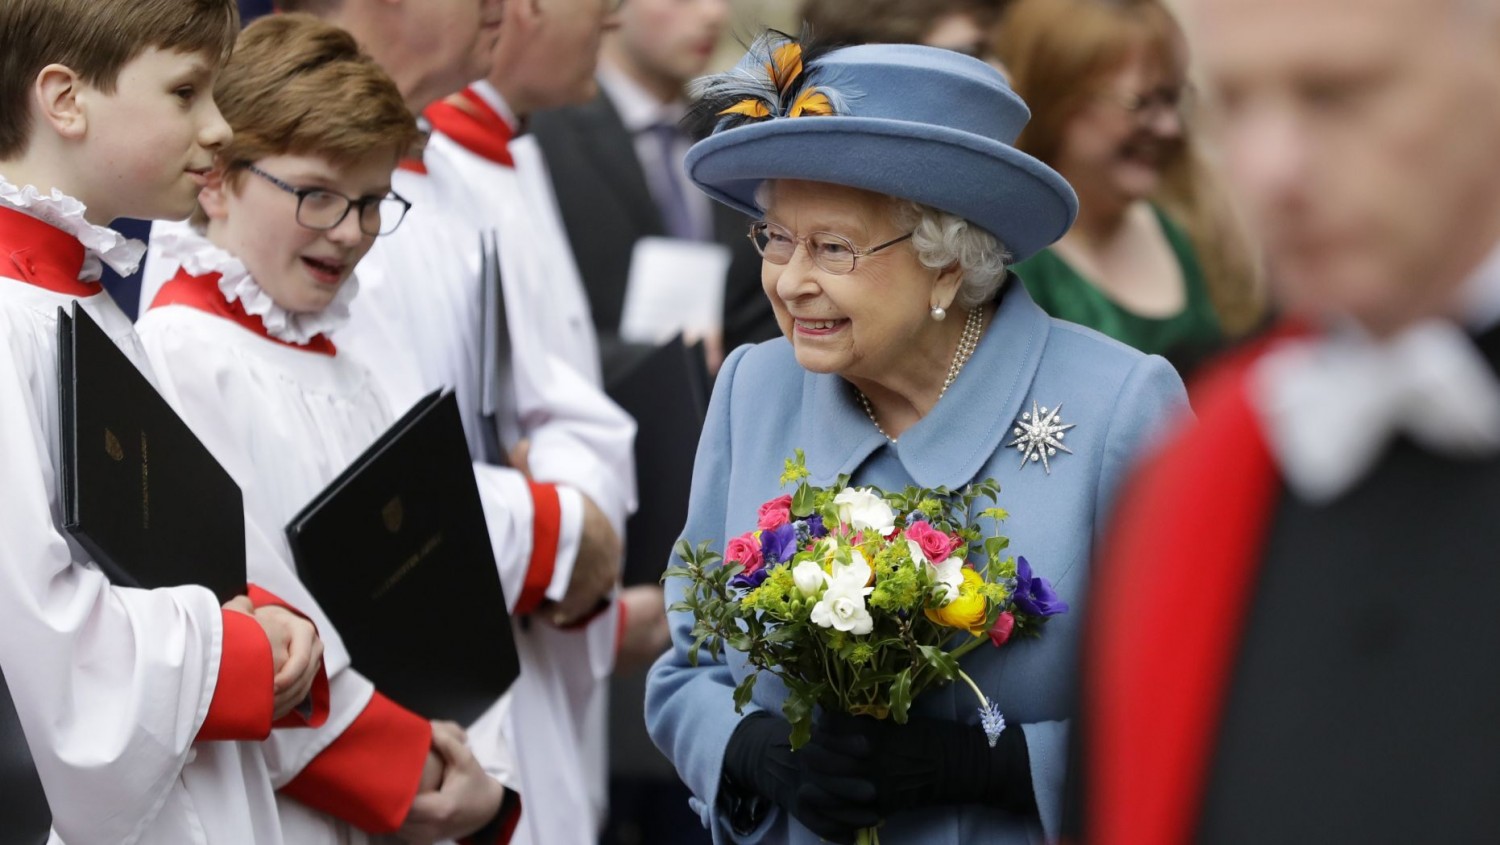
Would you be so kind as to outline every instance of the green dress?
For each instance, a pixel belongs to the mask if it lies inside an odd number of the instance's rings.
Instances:
[[[1050,315],[1089,327],[1145,352],[1164,356],[1184,375],[1212,353],[1223,347],[1225,338],[1209,298],[1203,271],[1186,233],[1160,210],[1152,206],[1181,268],[1186,287],[1186,305],[1177,315],[1157,318],[1139,315],[1121,306],[1077,272],[1050,248],[1014,266],[1033,299]]]

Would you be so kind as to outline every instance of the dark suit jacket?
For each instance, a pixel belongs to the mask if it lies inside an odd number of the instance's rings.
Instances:
[[[533,114],[529,126],[544,151],[569,239],[588,294],[594,322],[601,335],[601,348],[607,360],[618,331],[634,243],[642,237],[665,235],[665,230],[629,134],[613,104],[602,91],[591,103]],[[733,257],[725,289],[724,326],[726,353],[741,344],[766,340],[781,335],[760,282],[761,259],[746,236],[750,219],[716,202],[712,204],[715,239],[731,248]]]

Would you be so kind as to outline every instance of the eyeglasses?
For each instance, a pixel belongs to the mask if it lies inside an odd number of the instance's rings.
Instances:
[[[804,238],[798,238],[782,226],[761,220],[750,227],[749,236],[761,256],[771,264],[784,265],[790,263],[798,245],[804,243],[814,264],[832,275],[846,275],[854,270],[857,258],[864,257],[911,238],[914,232],[866,249],[857,249],[847,238],[827,232],[814,232]]]
[[[1194,90],[1190,84],[1185,83],[1177,86],[1162,86],[1146,93],[1122,92],[1109,92],[1101,93],[1101,97],[1121,107],[1135,118],[1138,122],[1146,123],[1165,112],[1171,112],[1178,116],[1186,116],[1191,110]]]
[[[326,189],[296,187],[262,170],[254,164],[245,164],[248,170],[285,192],[294,195],[298,201],[296,221],[306,228],[321,231],[331,230],[340,225],[352,209],[357,207],[359,227],[364,234],[374,237],[391,234],[399,227],[412,204],[394,192],[384,197],[367,197],[356,200]]]

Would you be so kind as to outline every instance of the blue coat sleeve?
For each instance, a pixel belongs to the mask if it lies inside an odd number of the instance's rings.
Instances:
[[[654,742],[671,761],[695,797],[696,806],[715,843],[734,842],[746,845],[763,841],[768,831],[779,822],[779,810],[773,810],[759,828],[748,837],[735,836],[716,810],[723,760],[728,742],[741,717],[735,713],[733,697],[735,682],[729,667],[702,654],[697,668],[688,663],[694,620],[690,612],[668,612],[673,647],[657,661],[649,673],[646,700],[647,729]],[[692,543],[711,540],[722,547],[732,462],[730,430],[735,372],[750,347],[742,347],[730,355],[719,373],[696,455],[688,516],[682,536]],[[665,601],[669,608],[684,598],[684,579],[672,578],[665,583]],[[759,709],[753,703],[745,709],[746,715]]]

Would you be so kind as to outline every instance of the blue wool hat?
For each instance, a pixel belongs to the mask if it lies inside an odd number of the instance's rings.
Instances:
[[[685,159],[689,177],[712,198],[757,218],[764,213],[755,200],[756,189],[766,179],[791,179],[830,183],[916,201],[959,216],[995,235],[1019,262],[1062,237],[1077,214],[1077,198],[1068,183],[1047,165],[1012,146],[1031,113],[998,71],[984,62],[952,51],[916,45],[873,44],[842,48],[803,61],[800,44],[779,33],[768,33],[752,45],[746,58],[731,71],[697,81],[694,92],[717,120],[713,134],[693,146]]]

